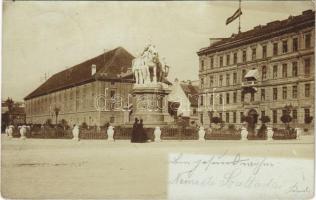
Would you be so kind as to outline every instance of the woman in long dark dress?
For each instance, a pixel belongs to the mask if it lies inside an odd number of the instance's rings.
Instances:
[[[140,121],[136,118],[135,117],[135,122],[134,122],[132,131],[131,136],[131,141],[132,143],[139,142],[137,141],[138,139],[138,135],[137,130],[138,132],[138,121]]]
[[[139,142],[143,142],[141,143],[147,142],[148,138],[145,130],[143,126],[143,119],[140,119],[140,123],[139,125],[138,132],[140,139],[139,137]]]

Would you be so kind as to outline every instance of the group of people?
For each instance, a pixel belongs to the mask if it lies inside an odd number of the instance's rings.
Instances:
[[[134,143],[144,143],[148,141],[148,138],[145,130],[143,126],[143,121],[142,119],[138,120],[138,118],[135,118],[135,123],[134,121],[131,137],[131,142]]]

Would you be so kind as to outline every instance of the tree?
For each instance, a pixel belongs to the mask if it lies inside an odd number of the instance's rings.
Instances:
[[[262,121],[262,124],[265,124],[270,122],[271,121],[269,117],[270,116],[263,116],[259,119]]]
[[[86,122],[82,122],[81,127],[83,129],[87,129],[88,127],[87,123]]]
[[[304,120],[305,124],[310,124],[312,122],[313,118],[312,116],[307,116],[307,118],[306,116]]]
[[[213,117],[212,119],[211,117],[211,122],[216,124],[221,123],[222,123],[222,119],[219,117]]]
[[[8,107],[9,112],[11,112],[14,106],[14,100],[13,102],[12,98],[7,98],[7,101],[6,99],[5,103]]]
[[[62,126],[64,130],[68,128],[69,127],[67,121],[64,119],[63,118],[60,122],[61,128]]]
[[[290,114],[291,110],[291,108],[292,107],[288,106],[283,107],[285,108],[283,114],[280,119],[285,125],[286,127],[286,129],[290,129],[289,123],[292,121],[292,118]]]
[[[55,123],[57,126],[58,117],[60,110],[60,108],[56,107],[54,109],[55,119]]]
[[[49,126],[50,128],[52,125],[52,120],[50,118],[45,121],[45,125]]]

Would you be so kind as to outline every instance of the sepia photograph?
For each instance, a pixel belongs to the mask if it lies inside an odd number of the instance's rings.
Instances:
[[[6,199],[154,199],[187,200],[231,199],[313,199],[315,191],[314,145],[315,87],[315,1],[82,1],[8,1],[2,1],[1,109],[1,198]]]

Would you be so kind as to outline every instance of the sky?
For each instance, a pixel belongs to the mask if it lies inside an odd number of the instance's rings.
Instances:
[[[196,52],[200,49],[209,45],[209,38],[224,37],[229,37],[238,30],[238,19],[226,26],[225,22],[238,8],[238,1],[186,1],[178,2],[174,1],[168,2],[83,2],[16,2],[9,1],[3,3],[2,46],[2,99],[10,97],[17,101],[21,100],[45,81],[45,73],[48,74],[47,78],[53,74],[120,46],[124,48],[135,56],[141,52],[146,44],[151,43],[156,46],[160,55],[166,58],[167,64],[171,66],[169,80],[173,81],[176,77],[180,80],[198,80],[198,57]],[[242,1],[241,31],[246,31],[260,24],[263,25],[271,21],[286,19],[291,15],[300,15],[302,11],[310,9],[314,10],[314,4],[310,1]]]

